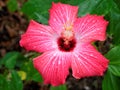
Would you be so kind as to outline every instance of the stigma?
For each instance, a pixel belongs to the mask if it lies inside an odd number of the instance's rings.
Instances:
[[[64,28],[61,34],[61,36],[65,41],[67,45],[67,42],[72,40],[74,37],[73,25],[69,22],[66,22],[66,24],[64,24]]]

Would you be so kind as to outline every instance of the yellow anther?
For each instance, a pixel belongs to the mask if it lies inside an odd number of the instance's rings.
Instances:
[[[68,26],[70,27],[66,27],[65,30],[72,30],[72,26]]]
[[[65,30],[72,30],[73,27],[71,23],[70,22],[66,22],[64,25]]]

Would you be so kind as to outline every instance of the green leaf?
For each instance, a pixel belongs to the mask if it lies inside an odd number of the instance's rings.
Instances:
[[[109,63],[109,67],[108,67],[111,72],[115,75],[120,76],[120,46],[117,46],[113,48],[105,55],[110,61]]]
[[[108,28],[108,33],[113,36],[113,44],[115,45],[119,45],[120,43],[120,37],[119,39],[120,31],[120,10],[115,2],[113,2],[112,5],[112,7],[108,15],[109,19],[108,18],[109,22],[109,28],[108,26],[109,30]]]
[[[13,69],[15,67],[16,63],[18,61],[19,62],[23,61],[24,60],[25,60],[24,56],[22,55],[18,52],[11,52],[7,53],[2,59],[4,65],[5,64],[6,67],[10,69]],[[18,66],[22,65],[21,64],[22,63],[17,63],[18,64],[19,64]],[[17,60],[22,60],[20,61]]]
[[[115,75],[118,76],[120,76],[120,64],[118,65],[109,65],[108,69]]]
[[[25,71],[27,74],[27,80],[31,80],[39,82],[42,82],[43,81],[41,76],[35,68],[34,69],[33,63],[30,59],[27,63],[26,61],[21,68],[21,70]]]
[[[43,82],[42,76],[37,72],[34,74],[33,73],[32,80],[38,82]]]
[[[9,0],[7,4],[9,10],[12,12],[16,11],[18,9],[18,5],[17,0]]]
[[[79,16],[83,16],[92,12],[93,8],[95,8],[95,6],[96,6],[99,1],[100,3],[100,0],[95,1],[95,2],[92,0],[85,0],[79,4],[79,10],[78,14]]]
[[[43,0],[45,1],[41,0],[36,0],[32,1],[34,0],[29,0],[29,1],[25,3],[22,7],[22,12],[26,14],[30,19],[33,19],[41,23],[45,24],[49,23],[48,22],[49,15],[47,14],[49,14],[48,11],[51,6],[52,2],[57,2],[60,0]]]
[[[120,34],[120,11],[116,12],[118,11],[113,10],[112,12],[111,10],[111,19],[112,23],[111,21],[112,30],[113,38],[113,42],[115,45],[119,45],[120,43],[120,36],[119,38]]]
[[[93,10],[95,13],[96,8],[100,5],[101,1],[102,0],[95,0],[97,1],[91,0],[84,0],[83,2],[79,4],[79,13],[77,13],[81,16],[83,16],[87,14],[93,13]],[[96,12],[95,14],[97,14]],[[103,1],[104,1],[105,0],[103,0]],[[99,9],[98,8],[98,10],[99,10]]]
[[[16,71],[12,71],[11,73],[12,79],[11,77],[12,90],[23,90],[23,84],[21,79]]]
[[[3,76],[2,78],[0,74],[0,90],[5,90],[7,89],[4,89],[4,85],[3,87],[4,83],[6,83]]]
[[[102,90],[120,90],[120,84],[119,86],[120,82],[120,77],[118,77],[113,74],[108,70],[104,77],[104,79],[102,83]]]
[[[12,71],[11,74],[10,78],[7,78],[6,80],[5,76],[1,75],[0,76],[0,90],[23,90],[23,84],[20,77],[19,76],[16,71]]]
[[[113,48],[105,55],[110,61],[110,64],[114,63],[118,64],[119,63],[120,65],[120,46],[117,46]]]
[[[119,8],[120,10],[120,0],[114,0],[117,5]]]
[[[8,53],[4,56],[2,60],[3,60],[6,67],[12,69],[15,67],[16,61],[18,57],[19,53],[17,52],[10,52]]]
[[[0,75],[0,90],[11,90],[7,87],[10,87],[6,84],[8,84],[4,76],[2,75]]]
[[[66,85],[62,85],[60,86],[54,87],[52,86],[51,85],[50,90],[67,90]]]
[[[105,15],[108,14],[112,7],[112,3],[114,2],[112,0],[109,0],[109,3],[108,0],[98,0],[96,1],[96,4],[94,3],[95,5],[94,9],[92,10],[92,12],[91,12],[92,14]],[[94,1],[95,2],[95,1]]]
[[[76,6],[77,5],[78,5],[86,0],[82,1],[84,0],[64,0],[64,3]]]

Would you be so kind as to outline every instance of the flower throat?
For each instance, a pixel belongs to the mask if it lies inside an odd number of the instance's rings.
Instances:
[[[71,26],[66,28],[65,29],[61,34],[61,36],[62,37],[58,38],[58,46],[61,51],[63,51],[68,52],[73,50],[76,44],[76,41],[74,37],[74,33]]]

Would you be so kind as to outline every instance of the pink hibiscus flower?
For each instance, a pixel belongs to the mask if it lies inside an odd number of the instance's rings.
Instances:
[[[91,44],[93,42],[98,40],[102,41],[105,40],[106,35],[105,34],[108,23],[106,20],[104,20],[103,16],[92,15],[88,15],[81,17],[77,17],[78,8],[77,6],[73,6],[66,4],[57,3],[53,3],[50,12],[49,26],[40,24],[32,20],[31,21],[25,34],[23,34],[21,38],[20,45],[28,50],[33,50],[39,52],[44,52],[43,54],[33,59],[34,66],[40,73],[43,77],[44,79],[44,83],[49,84],[53,84],[51,85],[55,86],[66,83],[65,82],[66,78],[67,77],[69,73],[69,69],[72,69],[72,76],[78,79],[85,77],[92,76],[99,76],[103,75],[104,72],[108,66],[108,60],[97,51]]]

